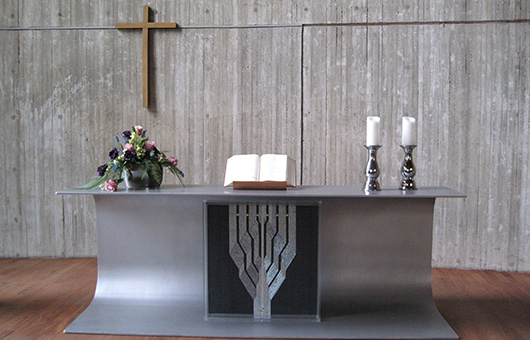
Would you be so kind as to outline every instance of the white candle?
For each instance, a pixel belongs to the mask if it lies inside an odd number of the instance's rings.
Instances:
[[[367,146],[374,145],[381,145],[380,123],[380,117],[374,116],[368,116],[367,119],[367,127],[366,144]]]
[[[412,117],[403,117],[402,120],[402,145],[416,145],[417,143],[416,123],[416,119]]]

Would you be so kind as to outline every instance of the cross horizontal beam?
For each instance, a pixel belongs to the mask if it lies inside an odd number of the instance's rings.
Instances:
[[[144,22],[140,22],[136,23],[116,23],[116,28],[120,29],[147,28],[176,28],[177,26],[178,25],[174,22],[170,23],[164,23]]]

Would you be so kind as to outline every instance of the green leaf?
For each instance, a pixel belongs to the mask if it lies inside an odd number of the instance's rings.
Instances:
[[[162,168],[160,164],[156,162],[152,162],[148,161],[146,163],[146,167],[152,180],[156,182],[157,183],[161,183],[162,181]]]
[[[143,180],[146,176],[148,173],[148,167],[145,167],[145,166],[141,168],[142,172],[142,174],[141,179]]]
[[[105,183],[105,178],[103,177],[96,176],[88,183],[82,186],[76,187],[73,189],[80,190],[88,190],[93,189],[99,186],[104,183]]]
[[[181,176],[178,167],[175,166],[169,162],[168,163],[166,166],[167,169],[177,177],[182,186],[185,186]]]

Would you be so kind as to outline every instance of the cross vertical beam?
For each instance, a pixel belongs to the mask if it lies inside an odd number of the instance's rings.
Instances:
[[[149,105],[148,93],[149,81],[148,68],[149,70],[149,53],[148,49],[149,29],[152,28],[177,28],[176,22],[160,23],[149,22],[149,6],[143,5],[143,11],[142,22],[134,23],[116,23],[116,29],[142,29],[142,98],[143,96],[142,103],[144,108],[147,108]]]
[[[149,103],[148,100],[148,86],[149,88],[148,79],[149,79],[148,74],[149,65],[148,50],[149,42],[148,44],[149,33],[149,29],[146,25],[142,27],[142,99],[143,107],[147,108]],[[149,8],[146,4],[143,7],[143,14],[142,23],[149,23]]]

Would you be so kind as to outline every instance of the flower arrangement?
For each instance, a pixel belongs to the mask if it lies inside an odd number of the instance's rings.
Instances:
[[[111,191],[116,191],[118,184],[122,182],[126,176],[131,176],[131,171],[136,170],[142,170],[141,178],[148,176],[158,187],[162,181],[162,168],[165,167],[178,178],[181,184],[184,185],[182,179],[185,175],[177,166],[178,160],[173,157],[167,158],[165,154],[157,149],[155,142],[146,137],[146,130],[141,126],[135,126],[130,130],[125,131],[121,134],[124,144],[121,144],[118,136],[114,136],[115,141],[121,146],[118,148],[114,147],[109,153],[109,162],[100,165],[97,169],[97,175],[87,184],[77,189],[91,189],[99,186],[102,190]]]

